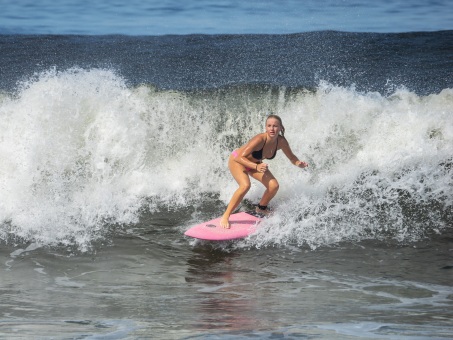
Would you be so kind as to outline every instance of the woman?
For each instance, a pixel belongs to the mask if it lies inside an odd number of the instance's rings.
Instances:
[[[299,160],[293,153],[284,135],[284,129],[281,118],[276,115],[269,115],[266,120],[265,128],[266,132],[257,135],[251,139],[248,143],[233,151],[229,158],[228,166],[232,175],[240,187],[235,192],[227,208],[220,221],[221,226],[225,228],[230,228],[229,217],[238,206],[251,186],[249,176],[261,182],[266,188],[264,193],[255,211],[262,214],[269,214],[267,206],[270,201],[277,193],[279,186],[278,182],[273,175],[268,169],[268,164],[262,162],[263,159],[273,159],[278,150],[282,150],[289,160],[295,165],[301,168],[306,168],[308,164]]]

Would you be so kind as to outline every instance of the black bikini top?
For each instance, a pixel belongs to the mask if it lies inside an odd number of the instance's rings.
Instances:
[[[261,161],[263,158],[263,150],[267,140],[267,137],[263,145],[263,146],[260,150],[256,151],[254,151],[251,153],[252,157],[256,159]],[[276,155],[278,147],[278,139],[277,137],[277,142],[275,151],[272,157],[266,158],[270,160],[274,158]]]

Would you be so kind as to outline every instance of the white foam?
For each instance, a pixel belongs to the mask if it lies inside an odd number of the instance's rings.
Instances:
[[[448,211],[452,207],[451,164],[453,145],[453,91],[449,89],[437,94],[421,97],[401,88],[388,98],[375,93],[360,94],[353,89],[340,88],[326,84],[322,84],[315,94],[301,96],[280,113],[287,127],[287,136],[295,153],[310,162],[309,172],[299,171],[281,160],[272,165],[272,170],[281,183],[281,189],[275,203],[277,212],[249,242],[259,246],[270,244],[307,244],[312,248],[341,241],[388,237],[406,241],[416,239],[429,230],[438,230],[446,226],[446,221],[441,218],[442,209],[434,210],[438,202]]]
[[[273,98],[249,98],[252,94],[234,98],[193,96],[184,93],[158,91],[146,86],[133,88],[111,70],[94,69],[90,70],[72,69],[62,72],[52,70],[23,85],[15,97],[2,96],[0,103],[0,218],[0,238],[18,237],[44,245],[74,244],[83,250],[115,225],[137,222],[139,208],[156,209],[160,206],[203,204],[203,193],[213,193],[226,203],[236,188],[227,168],[227,157],[234,148],[263,129],[265,110]],[[414,198],[413,204],[437,200],[442,207],[452,207],[451,171],[441,164],[450,161],[453,148],[453,90],[447,89],[440,93],[422,97],[403,89],[388,97],[375,93],[360,93],[352,88],[343,88],[321,83],[316,93],[301,93],[285,99],[281,94],[272,105],[283,119],[293,152],[311,164],[309,170],[301,170],[291,165],[281,152],[269,165],[282,186],[273,204],[277,212],[260,234],[250,240],[256,245],[297,243],[313,247],[347,239],[357,239],[385,234],[388,227],[394,238],[409,239],[422,232],[408,229],[399,201],[401,192],[409,192]],[[256,202],[262,193],[262,187],[254,182],[247,198]],[[426,218],[442,228],[438,211]]]

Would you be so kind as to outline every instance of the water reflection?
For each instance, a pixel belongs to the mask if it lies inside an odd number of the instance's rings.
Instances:
[[[198,329],[205,330],[250,330],[256,328],[259,323],[255,317],[257,308],[256,303],[251,292],[252,288],[250,284],[244,283],[243,277],[244,271],[240,270],[237,265],[240,261],[241,254],[239,252],[227,251],[206,245],[192,249],[193,253],[187,262],[187,269],[186,282],[191,284],[196,288],[199,295],[193,300],[196,304],[193,310],[198,313],[197,322],[194,326]]]

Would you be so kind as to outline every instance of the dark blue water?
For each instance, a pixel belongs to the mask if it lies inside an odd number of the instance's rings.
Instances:
[[[124,3],[117,1],[0,1],[0,293],[0,338],[161,339],[301,338],[320,339],[451,339],[453,335],[453,185],[453,47],[452,12],[448,1],[131,1]],[[311,165],[306,171],[293,167],[281,152],[269,164],[281,187],[271,204],[274,212],[251,237],[241,241],[217,244],[196,241],[183,235],[190,226],[221,215],[236,186],[225,163],[231,151],[262,130],[265,117],[271,111],[282,117],[293,152]],[[255,182],[239,210],[247,210],[260,199],[263,189]]]
[[[149,84],[163,89],[191,90],[216,88],[235,85],[265,85],[315,89],[321,80],[342,86],[356,86],[359,91],[377,91],[384,93],[403,86],[418,93],[435,93],[452,86],[453,52],[453,31],[387,34],[373,33],[317,32],[284,35],[199,35],[152,37],[106,36],[99,37],[87,36],[24,36],[8,35],[0,36],[1,61],[0,76],[2,80],[0,87],[6,90],[14,88],[18,82],[51,68],[62,70],[74,67],[88,69],[93,67],[113,69],[132,85]]]

